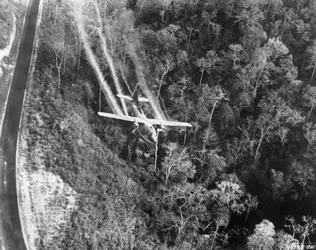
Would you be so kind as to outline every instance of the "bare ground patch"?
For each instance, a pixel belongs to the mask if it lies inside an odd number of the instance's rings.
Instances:
[[[45,167],[44,167],[40,156],[35,159],[38,169],[34,171],[30,171],[28,167],[28,163],[25,151],[27,151],[26,141],[23,137],[27,135],[24,134],[20,140],[20,152],[18,160],[18,177],[19,189],[21,190],[20,205],[20,213],[21,219],[26,227],[24,233],[24,237],[26,241],[26,245],[31,249],[38,249],[39,245],[54,246],[54,239],[59,236],[60,232],[66,229],[66,225],[69,220],[73,210],[77,208],[76,199],[77,193],[67,184],[62,181],[60,177],[50,172],[45,171]]]

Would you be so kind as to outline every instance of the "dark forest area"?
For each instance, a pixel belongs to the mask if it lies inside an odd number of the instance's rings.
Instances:
[[[305,245],[316,240],[314,232],[316,225],[316,180],[315,176],[316,130],[316,0],[135,0],[119,1],[93,0],[85,1],[83,11],[88,41],[106,80],[113,90],[115,81],[111,73],[111,68],[104,56],[100,38],[105,37],[118,77],[127,95],[143,77],[167,118],[192,124],[190,129],[171,129],[160,134],[157,151],[154,145],[134,145],[131,160],[126,156],[132,127],[126,123],[100,117],[96,113],[101,110],[111,110],[101,91],[96,76],[86,55],[75,19],[76,9],[71,1],[47,1],[44,6],[34,83],[30,92],[32,102],[28,103],[29,123],[26,127],[29,133],[28,145],[31,149],[38,140],[45,145],[52,145],[45,153],[46,168],[60,176],[81,194],[78,211],[74,212],[67,231],[55,242],[57,249],[272,249],[301,249]],[[47,125],[42,132],[38,132],[31,118],[36,112]],[[144,104],[144,112],[149,116],[154,113]],[[96,9],[99,13],[102,26],[97,26]]]

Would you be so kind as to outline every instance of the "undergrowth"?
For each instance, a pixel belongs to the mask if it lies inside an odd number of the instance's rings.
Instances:
[[[144,214],[139,207],[146,193],[138,182],[143,181],[137,177],[142,169],[137,170],[134,166],[128,166],[123,160],[118,157],[118,152],[126,139],[122,128],[109,124],[97,116],[93,100],[88,100],[84,98],[88,83],[95,92],[98,88],[91,82],[74,79],[72,83],[67,82],[66,75],[61,94],[56,90],[57,82],[57,76],[55,70],[50,67],[45,47],[40,45],[33,80],[29,89],[25,106],[26,120],[23,129],[27,135],[28,164],[30,172],[38,168],[38,159],[45,163],[45,169],[59,176],[73,188],[80,195],[78,208],[72,215],[68,231],[54,242],[54,247],[58,249],[141,249],[147,231],[144,220]],[[40,249],[47,247],[42,245]]]

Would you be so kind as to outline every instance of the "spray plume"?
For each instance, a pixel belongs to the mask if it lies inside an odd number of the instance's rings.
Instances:
[[[118,94],[123,95],[123,92],[120,84],[118,78],[114,65],[113,60],[108,50],[106,39],[102,33],[102,21],[99,9],[94,0],[93,3],[93,4],[97,14],[98,24],[99,22],[99,27],[97,28],[98,34],[101,40],[102,46],[102,50],[105,57],[107,61],[110,68],[111,73],[113,78],[116,89]],[[126,104],[124,99],[120,98],[121,102],[125,115],[128,115],[127,108]]]
[[[132,43],[128,42],[127,38],[125,36],[125,39],[127,47],[127,52],[134,63],[135,67],[135,69],[139,83],[140,83],[140,87],[147,98],[148,99],[157,119],[164,120],[166,120],[165,116],[160,108],[159,103],[156,102],[156,98],[148,86],[145,79],[143,72],[142,62],[141,61],[138,57],[136,52],[135,43]]]
[[[100,85],[113,111],[114,112],[120,115],[124,115],[117,103],[116,99],[107,83],[104,78],[101,72],[100,68],[92,51],[88,43],[87,35],[84,29],[81,12],[84,1],[75,0],[74,2],[79,10],[75,12],[74,17],[76,20],[79,32],[84,45],[85,50],[91,65],[99,79]],[[141,60],[137,56],[135,44],[129,42],[125,35],[124,39],[126,42],[126,48],[127,52],[132,60],[134,64],[136,73],[140,84],[140,88],[148,99],[153,110],[156,118],[162,120],[166,120],[165,116],[156,100],[154,95],[148,86],[146,82],[145,77],[143,73],[143,69]],[[113,63],[110,56],[106,57],[108,61],[116,87],[118,93],[122,93]],[[100,33],[102,34],[102,30],[98,30],[103,46],[103,52],[108,55],[109,55],[106,44],[105,38]],[[101,19],[100,14],[97,9],[99,20],[99,24]],[[135,39],[136,42],[139,39]],[[125,113],[125,109],[123,105],[124,111]]]
[[[120,108],[112,91],[105,79],[103,75],[91,48],[88,42],[87,34],[86,33],[84,27],[84,23],[82,19],[81,7],[82,7],[79,1],[78,1],[76,5],[76,11],[74,11],[74,18],[76,21],[79,33],[84,45],[84,48],[89,61],[99,81],[100,86],[105,95],[108,102],[113,112],[119,115],[123,115],[123,113]]]

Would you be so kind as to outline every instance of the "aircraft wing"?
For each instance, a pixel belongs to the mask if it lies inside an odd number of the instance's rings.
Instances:
[[[184,122],[171,121],[167,121],[156,119],[144,119],[144,118],[121,115],[118,115],[110,113],[98,112],[98,115],[110,118],[116,119],[133,122],[144,123],[148,123],[148,122],[154,125],[172,126],[181,127],[192,127],[192,125],[188,123]]]
[[[135,120],[130,117],[131,116],[119,115],[110,113],[98,112],[98,115],[101,116],[107,117],[110,118],[117,119],[121,120],[134,122]]]
[[[122,120],[126,121],[142,123],[146,123],[146,120],[142,118],[129,116],[121,115],[119,115],[111,113],[98,112],[98,115],[110,118]]]
[[[178,127],[191,127],[193,126],[189,123],[183,122],[172,121],[168,121],[156,119],[148,119],[149,122],[155,125],[173,126]]]

